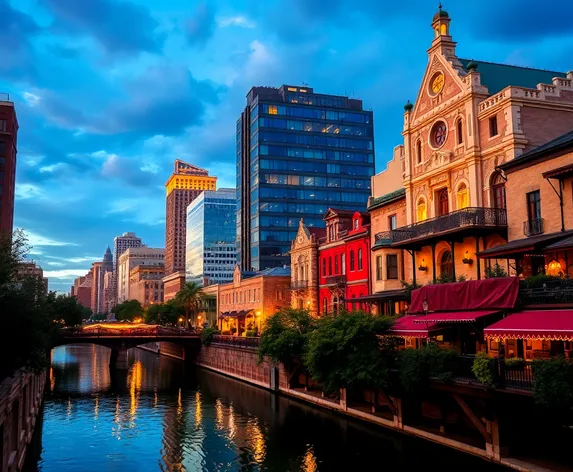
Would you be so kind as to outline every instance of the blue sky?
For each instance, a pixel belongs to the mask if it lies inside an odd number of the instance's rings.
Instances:
[[[382,170],[401,137],[403,103],[415,99],[426,62],[432,35],[430,23],[438,2],[423,0],[396,2],[337,0],[0,0],[0,92],[7,92],[16,104],[20,124],[15,225],[26,230],[34,247],[32,257],[42,265],[50,279],[50,289],[68,290],[74,277],[84,274],[94,260],[99,260],[116,235],[133,230],[151,247],[164,247],[165,183],[176,157],[203,167],[219,177],[219,186],[234,186],[234,124],[245,102],[245,95],[252,85],[308,84],[318,92],[356,96],[374,110],[377,171]],[[479,2],[452,1],[443,3],[452,18],[451,31],[461,57],[564,71],[573,69],[573,2],[560,2],[558,15],[550,15],[533,0],[483,0]]]

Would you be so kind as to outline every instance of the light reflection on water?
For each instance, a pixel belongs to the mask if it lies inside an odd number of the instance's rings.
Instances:
[[[265,471],[301,471],[305,472],[403,470],[439,465],[445,470],[456,470],[459,466],[478,467],[482,471],[499,470],[486,462],[427,443],[348,420],[222,376],[202,370],[185,373],[183,363],[137,349],[129,351],[130,370],[109,374],[109,349],[90,345],[70,345],[54,349],[50,374],[49,391],[46,396],[41,440],[42,456],[27,468],[26,472],[109,471]]]

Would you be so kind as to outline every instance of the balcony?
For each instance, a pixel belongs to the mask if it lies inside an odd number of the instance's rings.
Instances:
[[[392,246],[396,247],[419,246],[423,244],[429,244],[433,241],[443,240],[444,236],[456,233],[457,237],[472,236],[480,236],[479,232],[489,232],[493,230],[499,231],[500,229],[506,231],[507,227],[507,215],[505,209],[478,207],[468,207],[450,213],[396,229],[391,232]]]
[[[375,236],[375,243],[372,249],[374,250],[379,248],[386,247],[390,247],[392,243],[392,232],[390,231],[386,231],[378,233]]]
[[[291,282],[291,290],[303,290],[307,289],[309,284],[307,280],[301,280],[297,281]]]
[[[345,276],[338,275],[336,276],[329,276],[325,277],[325,284],[323,285],[344,285],[346,284],[346,280]]]
[[[527,236],[531,236],[541,234],[544,232],[544,221],[542,217],[537,219],[530,220],[523,222],[524,234]]]
[[[537,306],[546,308],[553,307],[557,308],[562,307],[569,307],[573,306],[573,279],[562,278],[564,279],[547,280],[539,282],[520,281],[519,298],[520,302],[526,307],[535,307]]]

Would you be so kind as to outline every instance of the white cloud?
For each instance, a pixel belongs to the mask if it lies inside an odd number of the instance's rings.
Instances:
[[[15,193],[15,197],[17,200],[32,199],[32,198],[36,199],[43,198],[43,193],[41,189],[36,185],[28,183],[16,183]]]
[[[46,264],[50,266],[58,267],[62,267],[66,265],[65,264],[60,262],[47,262]]]
[[[28,105],[32,107],[38,104],[38,103],[41,99],[41,97],[40,96],[30,92],[23,92],[23,97],[25,101]]]
[[[46,255],[45,258],[55,260],[65,261],[69,263],[73,263],[92,262],[102,260],[102,256],[93,256],[89,255],[77,257],[66,257]],[[54,262],[55,263],[48,262],[48,264],[53,265],[61,264],[62,263]]]
[[[58,163],[40,167],[39,169],[40,173],[51,173],[66,166],[66,164],[61,162]]]
[[[246,28],[255,28],[256,24],[252,21],[246,17],[242,15],[239,15],[231,17],[221,17],[218,21],[218,25],[221,27],[236,26]]]
[[[27,234],[29,244],[32,246],[77,246],[77,244],[69,242],[59,241],[52,239],[48,238],[32,232],[26,231],[26,236]]]
[[[61,269],[63,270],[44,271],[44,277],[50,278],[63,279],[70,279],[86,275],[87,272],[89,272],[89,269]]]

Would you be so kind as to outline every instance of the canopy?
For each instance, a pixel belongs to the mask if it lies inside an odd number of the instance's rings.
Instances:
[[[426,316],[416,316],[413,323],[467,323],[474,322],[479,318],[496,313],[500,310],[490,311],[492,310],[483,310],[481,311],[453,312],[431,313]]]
[[[351,298],[346,300],[348,302],[373,302],[385,300],[407,300],[407,295],[405,289],[398,289],[396,290],[389,290],[355,298]]]
[[[573,341],[573,309],[567,310],[543,311],[525,311],[514,313],[484,329],[484,337],[503,339],[507,338],[514,339],[531,339],[554,340]]]
[[[442,311],[508,309],[513,308],[517,299],[519,287],[518,277],[504,277],[453,283],[426,285],[412,292],[410,313],[425,313],[424,300],[427,300],[427,311]]]
[[[397,336],[406,337],[427,338],[431,332],[441,329],[434,323],[428,323],[427,325],[421,324],[426,322],[424,315],[423,317],[407,315],[397,319],[395,324],[391,331],[393,335]],[[415,321],[419,319],[419,324]]]

